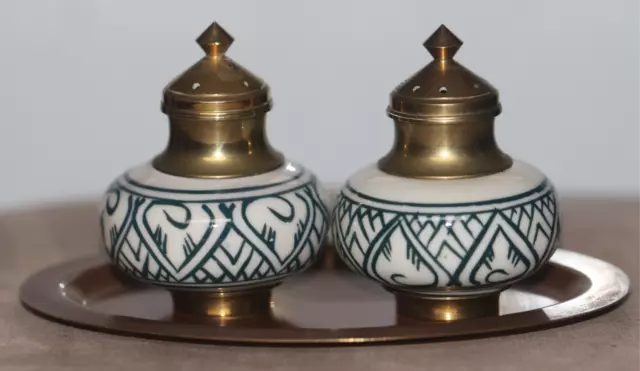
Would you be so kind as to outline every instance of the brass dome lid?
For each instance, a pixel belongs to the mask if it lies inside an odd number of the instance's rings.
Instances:
[[[387,111],[390,117],[405,120],[421,120],[454,118],[460,116],[489,114],[496,116],[501,112],[498,91],[489,83],[456,61],[452,58],[464,43],[445,26],[441,25],[423,44],[435,59],[396,88],[391,94],[390,104]]]
[[[169,83],[164,90],[162,106],[162,111],[172,117],[216,119],[226,119],[250,117],[269,111],[271,107],[271,99],[268,85],[259,78],[226,56],[226,51],[235,40],[215,21],[196,40],[207,55]]]

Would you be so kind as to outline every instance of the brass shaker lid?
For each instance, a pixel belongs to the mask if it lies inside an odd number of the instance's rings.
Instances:
[[[171,117],[218,119],[251,117],[269,111],[271,107],[271,101],[269,89],[265,82],[226,56],[226,51],[235,40],[215,21],[196,40],[207,55],[169,83],[165,89],[162,105],[162,111]]]
[[[504,171],[512,166],[513,160],[501,151],[495,139],[494,130],[495,116],[502,112],[497,89],[453,59],[463,43],[443,24],[423,43],[435,59],[395,89],[391,95],[391,102],[387,109],[388,115],[395,121],[395,135],[393,147],[378,163],[378,168],[387,173],[402,177],[430,179],[448,179],[484,176]]]
[[[462,45],[462,41],[442,24],[423,44],[432,56],[434,60],[396,88],[391,94],[391,100],[388,110],[389,117],[407,120],[421,120],[453,118],[459,116],[488,114],[496,116],[501,112],[501,108],[497,89],[480,77],[453,59],[455,55]]]
[[[270,145],[265,131],[266,113],[271,109],[271,99],[268,86],[260,79],[224,55],[234,39],[215,21],[196,40],[207,55],[171,82],[164,90],[162,109],[169,117],[169,141],[163,152],[154,158],[153,165],[158,171],[177,176],[195,178],[229,178],[259,175],[276,169],[284,165],[284,156]]]

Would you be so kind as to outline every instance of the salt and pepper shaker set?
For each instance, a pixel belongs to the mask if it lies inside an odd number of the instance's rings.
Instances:
[[[197,40],[207,55],[171,82],[164,90],[162,110],[169,117],[170,138],[164,151],[151,160],[128,170],[110,185],[102,201],[100,215],[103,246],[113,266],[133,278],[171,291],[175,313],[228,319],[260,316],[272,311],[271,288],[310,267],[324,248],[329,233],[339,257],[355,272],[377,282],[396,295],[397,315],[418,319],[447,321],[495,314],[499,309],[499,293],[544,266],[558,246],[560,227],[557,196],[550,181],[537,169],[502,152],[494,139],[494,119],[501,111],[497,89],[453,59],[462,42],[443,25],[424,43],[434,60],[392,91],[388,114],[396,124],[393,148],[379,161],[356,172],[343,186],[337,200],[331,200],[312,172],[289,160],[270,145],[265,132],[266,115],[272,104],[268,85],[225,55],[234,38],[214,22]]]

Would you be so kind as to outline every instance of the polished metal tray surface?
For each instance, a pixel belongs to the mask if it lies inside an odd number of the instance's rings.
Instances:
[[[379,286],[346,270],[334,267],[313,269],[278,286],[273,290],[270,315],[256,320],[239,320],[209,319],[205,317],[185,317],[174,313],[170,294],[162,289],[137,284],[115,273],[106,261],[98,257],[79,259],[46,269],[33,275],[23,284],[20,294],[23,305],[31,311],[48,319],[91,330],[124,335],[168,340],[257,344],[353,344],[444,339],[485,336],[537,330],[561,325],[589,318],[613,308],[625,299],[629,291],[629,279],[620,269],[604,261],[575,252],[561,249],[554,254],[549,264],[534,276],[504,291],[500,297],[499,313],[492,316],[451,321],[420,321],[397,316],[394,296]]]

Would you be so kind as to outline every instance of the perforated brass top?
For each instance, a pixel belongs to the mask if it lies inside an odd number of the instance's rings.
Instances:
[[[224,178],[250,176],[275,170],[285,164],[283,155],[271,147],[265,132],[266,113],[271,109],[271,100],[268,86],[259,78],[227,57],[225,53],[234,40],[219,24],[214,22],[196,40],[206,53],[204,57],[172,81],[164,90],[162,109],[170,118],[170,135],[167,148],[153,160],[153,166],[159,171],[177,176],[201,178]]]
[[[226,52],[234,40],[218,23],[214,22],[196,40],[207,55],[168,84],[164,91],[164,96],[162,108],[165,113],[174,117],[203,118],[236,118],[249,117],[266,112],[271,108],[271,102],[269,88],[262,80],[226,56]]]
[[[391,117],[412,120],[419,120],[432,117],[440,118],[472,114],[486,114],[498,115],[501,109],[497,90],[486,81],[463,66],[453,58],[462,45],[462,41],[443,25],[439,28],[425,41],[424,46],[434,58],[434,60],[395,89],[391,95],[391,101],[388,112]]]
[[[392,150],[377,163],[380,170],[394,175],[415,178],[457,178],[483,176],[503,171],[512,166],[512,160],[498,148],[494,135],[494,118],[502,111],[497,89],[453,59],[463,42],[443,24],[423,44],[435,59],[392,91],[387,113],[395,122],[395,138]]]

